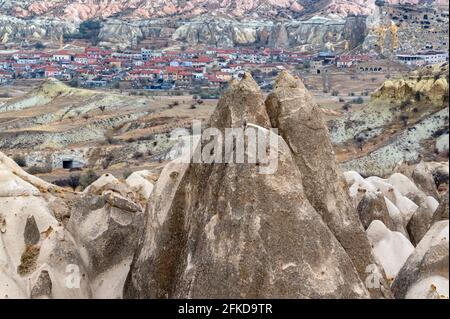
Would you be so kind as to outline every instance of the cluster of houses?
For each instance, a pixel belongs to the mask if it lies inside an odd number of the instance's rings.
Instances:
[[[261,72],[267,74],[284,69],[286,65],[300,64],[311,57],[281,50],[223,49],[186,50],[180,51],[160,51],[148,50],[116,52],[95,47],[90,47],[81,52],[70,52],[66,50],[61,50],[53,52],[33,51],[8,53],[0,54],[0,83],[16,78],[46,78],[51,77],[69,81],[74,80],[78,81],[80,86],[91,87],[98,87],[125,81],[129,82],[138,87],[150,89],[170,89],[176,87],[189,87],[196,81],[207,86],[218,86],[240,76],[246,71],[257,69]]]
[[[338,56],[332,52],[320,52],[314,55],[275,49],[255,49],[245,48],[225,49],[215,48],[205,49],[167,50],[151,50],[143,48],[139,51],[115,51],[94,47],[90,47],[81,52],[72,52],[65,50],[53,51],[35,51],[4,53],[0,53],[0,84],[10,81],[16,78],[47,78],[52,77],[67,81],[75,81],[77,85],[88,87],[98,87],[128,83],[134,88],[142,88],[150,90],[168,90],[176,88],[189,88],[196,84],[206,87],[220,87],[232,79],[240,78],[245,71],[256,72],[262,83],[265,78],[270,78],[276,75],[280,70],[294,68],[301,65],[312,73],[318,74],[328,71],[330,67],[345,68],[356,67],[367,72],[379,72],[383,70],[378,67],[370,67],[366,65],[378,60],[377,55],[365,54],[345,54]],[[430,52],[417,57],[398,55],[399,61],[408,64],[419,63],[437,63],[448,58],[448,53],[436,52]]]

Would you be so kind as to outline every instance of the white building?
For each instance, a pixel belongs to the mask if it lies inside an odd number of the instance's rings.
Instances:
[[[152,57],[152,50],[144,48],[141,48],[141,54],[142,60],[147,61]]]
[[[446,62],[448,58],[448,52],[426,51],[427,52],[422,52],[415,54],[398,54],[397,57],[398,61],[404,64],[411,66],[419,66],[427,64],[434,64]]]
[[[58,51],[52,55],[52,59],[55,61],[71,61],[72,57],[71,53],[70,53],[66,51]]]

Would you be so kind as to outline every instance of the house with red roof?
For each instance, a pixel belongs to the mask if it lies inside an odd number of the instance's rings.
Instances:
[[[44,77],[48,78],[51,77],[55,77],[61,74],[61,69],[57,67],[49,66],[45,67],[44,68]]]

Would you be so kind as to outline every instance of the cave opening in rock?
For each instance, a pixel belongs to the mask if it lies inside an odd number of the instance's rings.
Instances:
[[[63,163],[63,168],[66,169],[72,169],[73,167],[73,160],[64,160]]]

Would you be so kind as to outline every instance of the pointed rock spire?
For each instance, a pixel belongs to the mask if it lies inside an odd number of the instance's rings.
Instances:
[[[274,90],[267,98],[266,105],[272,126],[278,128],[279,133],[290,147],[297,166],[301,173],[302,181],[306,196],[312,205],[323,219],[349,255],[363,280],[367,276],[366,269],[370,264],[375,264],[375,260],[372,254],[370,245],[347,190],[347,186],[343,175],[336,161],[328,130],[320,109],[300,79],[291,75],[284,70],[277,79]]]
[[[249,163],[211,164],[190,163],[185,166],[170,165],[165,167],[157,183],[148,207],[145,234],[136,254],[126,283],[124,294],[126,298],[332,298],[368,298],[369,294],[354,267],[348,255],[306,198],[302,184],[302,175],[295,162],[288,146],[282,138],[276,135],[278,143],[278,169],[270,175],[259,174],[257,166]],[[242,81],[233,83],[221,99],[209,125],[220,129],[244,126],[246,122],[259,125],[259,129],[268,134],[269,121],[261,91],[248,73]]]
[[[34,299],[45,299],[43,298],[50,299],[52,296],[52,283],[51,279],[47,270],[42,270],[36,282],[31,291],[31,298]]]
[[[219,128],[219,129],[241,127],[245,126],[245,123],[251,123],[267,128],[271,126],[265,108],[263,95],[258,85],[252,77],[250,73],[245,73],[241,81],[232,81],[230,84],[228,89],[219,100],[218,105],[210,120],[209,126]]]

